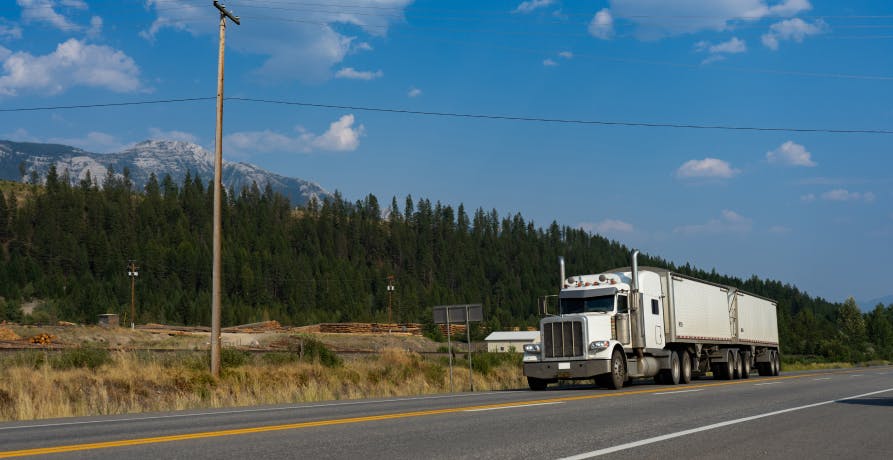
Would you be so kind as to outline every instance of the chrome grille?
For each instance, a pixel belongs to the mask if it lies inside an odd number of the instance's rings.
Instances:
[[[573,321],[558,321],[544,324],[543,328],[544,352],[545,358],[556,358],[579,357],[583,355],[584,351],[583,326],[581,321],[571,320]]]

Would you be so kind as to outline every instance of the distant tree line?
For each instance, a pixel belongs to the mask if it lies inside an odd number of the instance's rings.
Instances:
[[[237,192],[227,191],[223,209],[223,326],[275,319],[286,324],[388,320],[388,275],[396,277],[391,309],[394,322],[429,322],[433,305],[482,302],[488,329],[537,325],[536,298],[558,291],[557,256],[566,256],[568,273],[593,273],[629,264],[629,249],[620,243],[554,222],[541,228],[517,214],[500,217],[496,211],[474,210],[408,197],[401,203],[395,198],[384,207],[373,194],[351,204],[336,192],[332,198],[295,209],[284,196],[255,186]],[[143,191],[134,191],[127,169],[120,175],[109,169],[101,189],[89,175],[73,185],[66,173],[50,168],[43,186],[5,183],[0,198],[0,320],[95,322],[98,313],[129,315],[131,291],[126,267],[132,258],[139,267],[136,283],[137,322],[201,325],[210,324],[212,189],[198,177],[188,173],[182,184],[152,176]],[[744,280],[671,263],[656,256],[643,255],[640,264],[667,268],[708,280],[731,285],[778,301],[778,317],[783,352],[839,360],[893,359],[893,305],[878,307],[864,315],[851,299],[841,305],[810,296],[791,285],[755,277]],[[41,306],[27,318],[23,318],[20,306],[37,298]]]

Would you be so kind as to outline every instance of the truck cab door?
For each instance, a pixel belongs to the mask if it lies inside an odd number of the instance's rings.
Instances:
[[[643,296],[643,300],[642,311],[644,319],[645,329],[646,348],[663,348],[664,344],[663,316],[662,299]]]

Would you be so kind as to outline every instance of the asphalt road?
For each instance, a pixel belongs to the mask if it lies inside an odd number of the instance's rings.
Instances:
[[[164,458],[211,459],[354,458],[373,459],[426,458],[589,458],[593,457],[641,459],[656,458],[893,458],[893,366],[795,373],[733,381],[697,380],[688,385],[664,386],[643,382],[616,392],[584,385],[541,392],[514,391],[260,407],[224,410],[63,419],[0,424],[0,457],[44,455],[54,458]]]

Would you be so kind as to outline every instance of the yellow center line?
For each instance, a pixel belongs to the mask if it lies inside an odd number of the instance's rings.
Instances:
[[[561,397],[533,400],[418,411],[368,416],[324,420],[286,424],[163,436],[69,445],[8,451],[0,451],[0,458],[7,458],[70,452],[191,440],[308,428],[398,419],[492,409],[529,406],[552,403],[595,399],[687,390],[702,388],[745,384],[755,382],[752,380],[740,380],[727,382],[698,384],[681,386],[677,389],[657,388]],[[759,381],[774,381],[812,377],[833,374],[829,372],[764,378]]]

